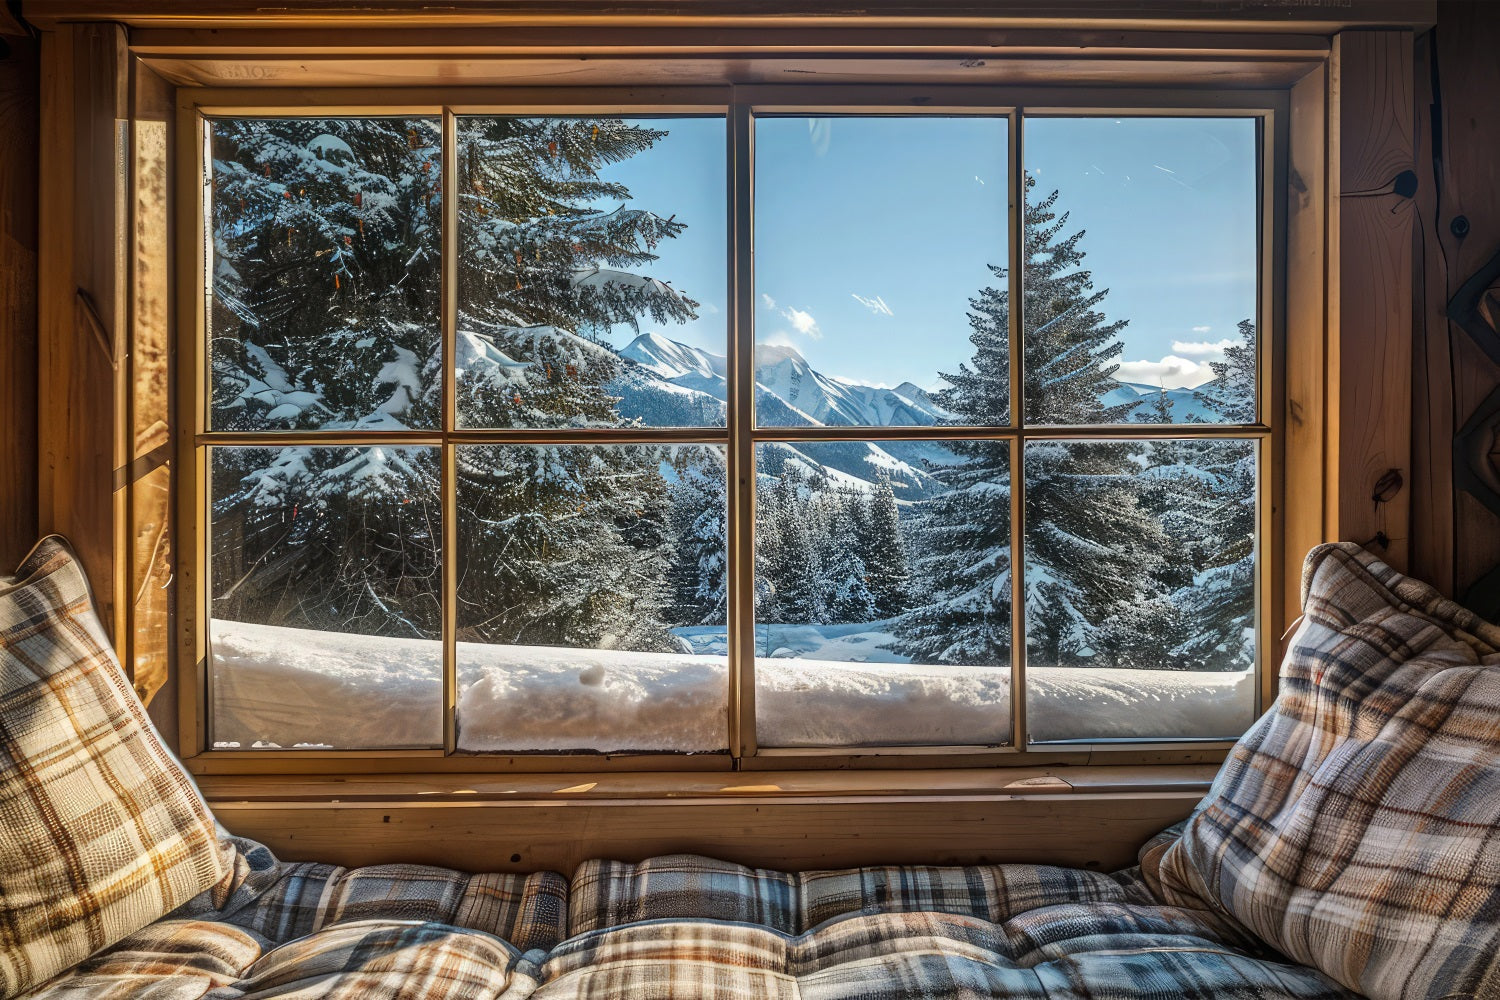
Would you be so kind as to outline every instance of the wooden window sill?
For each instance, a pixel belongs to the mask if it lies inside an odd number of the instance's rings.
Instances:
[[[802,771],[717,774],[653,773],[522,775],[203,776],[200,781],[211,806],[231,831],[264,842],[283,858],[355,865],[399,862],[432,864],[477,871],[571,870],[592,856],[631,860],[669,853],[701,853],[755,866],[797,870],[889,863],[974,864],[1013,862],[1054,863],[1105,870],[1128,866],[1147,837],[1187,815],[1206,790],[1217,768],[1207,765],[1006,768],[981,771]]]

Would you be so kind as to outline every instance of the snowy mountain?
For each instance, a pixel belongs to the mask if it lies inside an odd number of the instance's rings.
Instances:
[[[1103,402],[1106,407],[1135,402],[1140,404],[1132,414],[1132,419],[1137,422],[1154,422],[1156,418],[1155,406],[1158,395],[1163,391],[1161,387],[1141,383],[1118,381],[1115,387],[1105,394]],[[1223,418],[1205,405],[1197,391],[1208,389],[1214,384],[1210,382],[1194,388],[1174,388],[1165,390],[1166,397],[1171,404],[1171,423],[1188,423],[1195,418],[1205,422],[1222,422]]]
[[[764,346],[757,350],[756,414],[762,426],[925,426],[937,423],[945,414],[920,388],[907,382],[893,390],[851,382],[818,373],[793,348]],[[727,391],[727,358],[650,333],[641,335],[617,353],[628,363],[611,389],[621,396],[620,414],[658,426],[722,426],[725,420]],[[873,483],[882,475],[889,478],[901,501],[916,501],[944,490],[926,470],[928,463],[945,463],[952,456],[940,445],[929,442],[832,442],[800,445],[778,444],[765,446],[780,459],[794,460],[810,473],[819,473],[852,485]]]

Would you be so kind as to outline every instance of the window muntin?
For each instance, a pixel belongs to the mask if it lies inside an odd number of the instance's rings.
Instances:
[[[796,441],[799,435],[806,434],[811,440],[818,440],[829,435],[829,430],[815,426],[782,428],[769,426],[760,430],[748,432],[757,443],[752,446],[752,452],[768,443],[784,440],[788,443]],[[987,433],[983,437],[1010,442],[1013,454],[1024,454],[1025,443],[1029,440],[1056,438],[1056,434],[1048,433],[1043,426],[1021,427],[1015,430],[999,429]],[[951,431],[945,429],[948,425],[936,429],[920,428],[894,428],[898,430],[907,430],[894,443],[907,444],[914,437],[920,441],[939,439],[945,436],[962,436],[962,428],[956,425]],[[752,752],[756,742],[752,720],[744,718],[742,709],[740,709],[742,730],[738,742],[743,751]],[[479,429],[464,430],[463,435],[450,439],[451,443],[446,446],[450,449],[470,444],[483,443],[474,439],[486,433]],[[640,435],[648,439],[652,436],[650,430],[637,430],[623,432],[612,430],[605,431],[601,440],[614,440],[622,433],[629,437]],[[1250,437],[1268,444],[1270,432],[1267,428],[1256,426],[1248,432]],[[749,678],[752,674],[750,663],[742,663],[735,682],[742,685],[749,682]],[[750,310],[741,306],[741,330],[740,337],[744,339],[747,326],[744,320],[749,318]],[[1026,731],[1025,714],[1021,709],[1024,705],[1024,701],[1017,707],[1017,721],[1022,731]],[[741,171],[738,176],[742,178],[730,186],[743,185],[737,189],[742,191],[748,188],[748,178],[745,171]],[[502,439],[515,440],[514,433],[502,428],[496,432],[497,442]],[[1011,173],[1013,179],[1011,183],[1013,191],[1019,189],[1019,171],[1013,163]],[[671,440],[682,440],[684,431],[662,431]],[[1013,115],[1011,127],[1012,136],[1020,129],[1020,119]],[[1133,439],[1141,436],[1139,431],[1122,431],[1124,437]],[[737,573],[731,573],[730,588],[734,586],[734,580],[743,578],[743,569]],[[731,466],[735,465],[734,451],[743,446],[730,441],[735,446],[731,448],[730,459]],[[748,269],[741,263],[735,267],[742,280]],[[851,439],[860,435],[851,433],[837,434],[833,437]],[[1099,428],[1097,434],[1106,434],[1113,433],[1106,428]],[[205,444],[217,443],[212,440],[213,435],[209,435],[207,440],[200,438]],[[537,432],[544,439],[550,431],[544,429]],[[742,531],[746,530],[744,526],[747,519],[742,517],[739,523]],[[711,443],[713,431],[705,431],[708,436],[705,440]],[[736,547],[732,545],[728,557],[731,561],[735,558],[732,550]],[[740,434],[744,436],[746,424],[742,421]],[[1012,664],[1011,669],[1017,671],[1021,664]],[[745,630],[741,628],[732,634],[741,635]],[[726,641],[725,645],[732,648],[736,643]],[[729,418],[731,426],[735,423],[732,413]],[[1209,433],[1205,430],[1201,432],[1195,429],[1189,433]],[[1260,455],[1259,459],[1263,464],[1265,455]],[[1090,432],[1089,437],[1096,436],[1096,432]],[[568,430],[560,430],[559,433],[567,434]],[[1102,738],[1107,740],[1113,738],[1107,735]],[[526,431],[525,435],[532,435],[532,431]],[[743,302],[745,298],[742,294],[739,301]],[[531,436],[526,436],[524,440],[530,440]],[[1024,621],[1016,627],[1023,627]],[[1257,115],[1247,115],[1253,119]],[[1263,155],[1258,150],[1256,156]],[[745,483],[743,476],[739,482]],[[749,509],[744,504],[741,509]],[[745,730],[749,731],[750,735],[745,735]],[[1018,200],[1012,197],[1013,204]],[[454,659],[450,653],[450,662]],[[743,460],[740,467],[745,467]],[[447,438],[446,431],[442,437]],[[1069,738],[1065,736],[1052,738]],[[1016,445],[1021,446],[1018,452]],[[724,437],[719,441],[727,441]],[[747,704],[742,700],[741,705]],[[870,437],[879,435],[865,435]]]

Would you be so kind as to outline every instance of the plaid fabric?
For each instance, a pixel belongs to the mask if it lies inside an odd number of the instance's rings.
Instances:
[[[659,920],[624,925],[568,939],[555,950],[542,967],[543,984],[533,995],[536,1000],[600,1000],[627,997],[637,1000],[742,1000],[746,998],[787,998],[793,1000],[887,1000],[948,997],[1004,997],[1019,1000],[1161,1000],[1190,997],[1220,1000],[1348,1000],[1351,995],[1316,971],[1240,954],[1195,930],[1202,926],[1191,911],[1129,915],[1089,905],[1028,910],[1026,926],[929,911],[863,914],[833,921],[800,936],[750,924],[708,920]],[[1057,957],[1048,958],[1035,941],[1049,940]]]
[[[119,667],[93,611],[86,579],[65,543],[54,537],[42,541],[22,566],[14,583],[0,585],[0,889],[0,996],[9,997],[64,970],[151,923],[224,878],[229,869],[217,843],[213,821],[187,774],[163,745]]]
[[[639,864],[599,860],[583,862],[573,877],[569,905],[569,930],[576,935],[645,920],[702,918],[756,923],[789,934],[801,933],[828,921],[860,913],[928,911],[972,916],[995,921],[1058,900],[1097,902],[1151,901],[1129,873],[1112,875],[1052,866],[1008,865],[962,867],[886,866],[793,873],[751,868],[689,854],[655,857]]]
[[[506,998],[529,996],[535,981],[534,970],[540,951],[526,959],[516,948],[488,934],[431,923],[388,920],[369,920],[340,924],[282,946],[260,958],[235,984],[207,993],[204,1000],[259,1000],[272,997],[294,1000],[492,1000],[514,985],[518,986]],[[513,984],[513,973],[519,973],[519,981]]]
[[[162,920],[145,928],[25,996],[25,1000],[137,1000],[143,996],[155,1000],[198,1000],[211,990],[232,985],[261,954],[267,943],[256,934],[219,922],[186,920]]]
[[[1208,795],[1175,841],[1161,837],[1142,852],[1143,872],[1164,901],[1220,910],[1278,950],[1373,998],[1500,998],[1500,632],[1422,584],[1403,577],[1354,545],[1321,546],[1309,555],[1303,575],[1304,619],[1283,665],[1281,693],[1274,708],[1235,746]]]
[[[566,935],[567,881],[558,873],[544,872],[527,875],[476,874],[419,865],[387,865],[350,869],[327,864],[277,861],[268,849],[256,842],[230,837],[237,859],[233,878],[184,906],[175,915],[220,920],[252,931],[276,944],[286,943],[336,925],[371,920],[427,922],[480,931],[505,940],[522,951],[550,948]]]

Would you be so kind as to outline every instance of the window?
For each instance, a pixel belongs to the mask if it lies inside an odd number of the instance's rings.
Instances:
[[[1084,94],[1034,107],[869,105],[804,87],[706,104],[340,110],[203,109],[203,338],[191,356],[202,476],[204,657],[206,745],[218,753],[398,751],[447,757],[574,753],[750,757],[945,749],[956,755],[1236,738],[1257,714],[1265,647],[1272,426],[1268,105],[1253,96],[1099,111]]]

